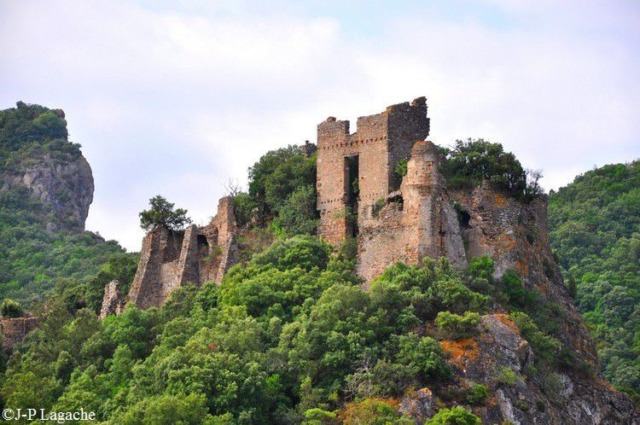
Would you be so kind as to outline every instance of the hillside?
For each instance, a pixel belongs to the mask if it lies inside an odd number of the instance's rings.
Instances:
[[[115,254],[124,254],[124,250],[114,241],[107,242],[97,234],[84,231],[85,222],[93,196],[94,185],[90,166],[82,155],[79,145],[69,142],[64,112],[58,109],[52,110],[45,107],[18,102],[17,107],[0,111],[0,302],[5,298],[15,299],[28,308],[45,299],[56,286],[70,288],[82,281],[95,277],[102,266]]]
[[[564,423],[619,423],[638,423],[631,402],[598,378],[587,347],[575,347],[580,322],[565,304],[565,290],[549,264],[546,279],[539,257],[528,258],[533,270],[540,261],[539,279],[548,286],[523,281],[516,269],[504,271],[497,279],[494,259],[485,256],[474,259],[463,269],[454,269],[446,258],[409,266],[399,263],[386,269],[364,292],[355,267],[355,252],[348,242],[336,251],[313,235],[295,234],[297,227],[283,227],[283,205],[298,190],[277,177],[306,158],[297,149],[267,153],[253,169],[252,193],[235,195],[239,205],[254,205],[264,198],[265,188],[280,193],[261,209],[250,208],[241,235],[241,261],[225,275],[222,284],[186,285],[175,290],[161,307],[141,310],[130,304],[122,314],[100,321],[95,311],[63,302],[60,296],[50,299],[47,320],[17,349],[8,365],[2,390],[5,407],[36,405],[47,410],[72,411],[81,408],[95,412],[104,424],[159,424],[180,422],[190,424],[329,424],[346,423],[437,424],[454,418],[461,423]],[[522,249],[534,256],[546,238],[533,227],[537,201],[525,203],[481,185],[471,188],[483,209],[492,205],[503,219],[517,209],[533,216],[521,218],[514,235],[529,230],[531,239],[505,249]],[[287,212],[291,224],[314,219],[303,208]],[[459,190],[455,198],[464,203],[464,192]],[[471,152],[481,146],[470,143]]]
[[[285,148],[266,153],[249,171],[249,191],[222,198],[218,213],[207,226],[181,228],[187,220],[169,225],[162,218],[187,212],[158,196],[140,218],[149,230],[137,271],[136,258],[93,235],[68,228],[46,230],[49,220],[56,225],[54,206],[33,195],[32,187],[17,184],[5,193],[23,192],[7,209],[6,232],[23,232],[7,252],[13,252],[27,236],[37,238],[21,253],[30,263],[13,256],[12,270],[51,275],[25,280],[24,293],[47,281],[52,289],[38,312],[38,327],[9,353],[0,351],[0,410],[36,407],[47,412],[93,411],[101,424],[428,424],[639,424],[640,416],[629,398],[601,378],[595,346],[565,286],[547,232],[547,198],[515,157],[500,145],[482,140],[460,141],[450,150],[407,136],[403,149],[385,151],[389,137],[362,133],[348,134],[348,122],[331,119],[324,122],[326,145]],[[398,119],[408,118],[420,134],[428,133],[425,99],[393,106],[367,121],[393,122],[392,131],[403,128]],[[118,279],[123,303],[102,321],[98,314],[106,284]],[[348,168],[336,171],[346,184],[335,184],[326,154],[338,155]],[[219,284],[210,280],[210,266],[222,263],[224,255],[236,264],[222,270]],[[40,271],[58,247],[82,257],[57,257],[50,268]],[[323,191],[344,192],[325,201],[332,211],[316,212]],[[382,197],[366,191],[386,179],[393,191]],[[358,170],[357,154],[369,155],[369,169]],[[376,156],[382,154],[397,162],[390,172]],[[354,147],[360,150],[348,160],[339,155]],[[96,243],[78,248],[78,242],[89,238]],[[3,310],[11,314],[18,309],[5,302]],[[142,275],[150,276],[141,292]],[[388,171],[382,178],[376,166]]]
[[[603,365],[604,376],[617,386],[635,392],[636,396],[640,390],[640,162],[636,161],[629,164],[608,165],[588,172],[575,178],[574,182],[549,195],[549,215],[551,244],[558,255],[561,266],[568,282],[575,286],[576,303],[583,315],[597,344],[598,352]]]

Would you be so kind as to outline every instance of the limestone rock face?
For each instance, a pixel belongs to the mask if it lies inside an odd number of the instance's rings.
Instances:
[[[449,196],[461,212],[469,217],[468,222],[461,229],[466,248],[466,254],[469,259],[485,255],[494,259],[496,279],[500,277],[508,270],[514,270],[522,279],[525,286],[528,290],[536,289],[561,307],[566,317],[563,323],[562,341],[597,369],[598,365],[597,352],[580,315],[565,287],[561,273],[550,247],[547,224],[547,196],[540,196],[527,204],[505,196],[493,189],[486,183],[472,191],[450,191]]]
[[[454,369],[454,380],[451,387],[464,388],[473,383],[487,385],[489,397],[485,405],[480,407],[468,407],[477,415],[481,417],[484,423],[502,423],[507,420],[515,424],[640,424],[640,419],[631,402],[622,394],[612,390],[608,384],[600,379],[571,374],[558,373],[551,375],[531,373],[534,355],[527,341],[520,336],[517,326],[505,314],[490,314],[482,317],[477,336],[461,341],[442,341],[441,345]],[[511,371],[515,377],[515,382],[508,382],[503,377],[506,371]]]
[[[423,388],[416,391],[414,396],[405,396],[400,403],[399,412],[414,420],[416,425],[420,425],[424,424],[426,420],[434,415],[435,411],[435,398],[429,388]]]
[[[3,183],[0,187],[0,193],[18,185],[27,187],[32,197],[40,201],[51,212],[45,218],[47,229],[53,231],[65,230],[76,231],[83,231],[90,206],[93,200],[94,182],[90,165],[82,155],[72,160],[62,161],[53,159],[51,155],[47,153],[39,158],[30,158],[30,164],[19,170],[14,170],[3,176]]]

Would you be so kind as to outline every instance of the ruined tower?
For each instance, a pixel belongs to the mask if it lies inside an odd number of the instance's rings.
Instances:
[[[318,161],[317,165],[318,208],[320,212],[319,235],[326,241],[336,246],[349,237],[357,237],[358,250],[357,271],[367,285],[387,267],[397,262],[416,264],[426,257],[437,258],[446,255],[455,266],[465,267],[467,263],[463,240],[456,213],[448,199],[443,180],[438,169],[440,160],[437,148],[433,143],[424,140],[429,134],[426,99],[422,97],[410,102],[389,106],[383,113],[359,118],[357,132],[349,135],[349,122],[329,118],[318,126]],[[397,164],[407,161],[404,176],[396,172]]]
[[[317,203],[320,214],[319,235],[326,241],[334,245],[339,244],[347,238],[358,234],[361,220],[360,216],[362,211],[371,210],[377,201],[386,197],[391,191],[399,189],[401,180],[394,171],[399,161],[408,160],[415,141],[424,140],[429,134],[426,99],[421,97],[412,101],[390,106],[382,113],[358,118],[356,133],[349,134],[349,121],[339,121],[332,117],[318,125],[318,160],[317,183],[318,198]]]
[[[144,238],[138,268],[128,296],[129,301],[143,309],[164,304],[169,295],[177,288],[190,282],[199,286],[210,280],[220,283],[227,270],[235,263],[237,247],[233,202],[232,197],[225,197],[219,200],[217,213],[208,225],[201,227],[193,225],[182,231],[176,231],[163,228],[157,228],[149,232]],[[104,298],[108,296],[107,290]]]

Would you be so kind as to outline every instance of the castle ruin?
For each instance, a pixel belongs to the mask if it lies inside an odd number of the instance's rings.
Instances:
[[[208,225],[201,227],[193,225],[182,231],[176,231],[160,227],[149,232],[143,240],[139,265],[128,296],[128,301],[143,309],[162,305],[173,291],[189,282],[200,286],[209,280],[220,283],[227,270],[235,263],[237,250],[236,229],[232,197],[224,197],[219,201],[217,213]],[[105,292],[105,297],[117,297],[118,291],[114,283],[110,283],[110,290]],[[110,302],[107,308],[121,311],[121,304]]]
[[[354,236],[358,242],[358,274],[369,282],[387,267],[399,261],[416,265],[422,258],[447,256],[453,264],[465,267],[466,257],[456,213],[446,197],[443,181],[438,172],[439,158],[436,146],[425,140],[429,133],[430,125],[425,97],[421,97],[412,101],[390,106],[383,113],[358,118],[357,131],[349,135],[349,121],[338,121],[332,117],[318,125],[317,204],[320,214],[319,235],[334,247]]]
[[[27,316],[14,318],[0,318],[0,348],[6,352],[11,352],[15,345],[23,341],[28,333],[37,327],[37,318],[30,315],[25,315]]]
[[[412,101],[390,106],[378,114],[358,118],[357,131],[350,134],[348,121],[341,121],[331,117],[318,125],[317,147],[308,142],[303,149],[308,155],[317,149],[317,207],[320,214],[318,236],[335,247],[352,238],[357,242],[357,272],[364,280],[366,289],[371,281],[396,262],[418,264],[425,258],[447,257],[452,266],[465,268],[470,258],[486,255],[494,259],[497,277],[509,269],[516,269],[527,279],[539,279],[544,270],[540,264],[547,260],[528,265],[521,260],[539,251],[551,259],[546,228],[537,229],[541,243],[533,247],[522,243],[530,229],[546,222],[546,200],[542,197],[528,206],[505,197],[491,188],[488,182],[472,190],[449,191],[439,171],[441,160],[437,146],[426,140],[430,129],[426,99],[421,97]],[[106,286],[101,317],[120,313],[127,301],[143,309],[164,304],[171,292],[190,281],[199,286],[210,280],[220,283],[227,270],[237,262],[237,235],[239,231],[234,220],[233,199],[227,196],[220,200],[217,214],[206,227],[192,226],[181,232],[157,227],[144,237],[138,269],[128,296],[123,298],[117,281]]]

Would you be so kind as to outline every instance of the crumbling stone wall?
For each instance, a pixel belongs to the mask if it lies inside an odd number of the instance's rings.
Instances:
[[[140,260],[134,281],[128,296],[128,300],[143,309],[164,304],[169,295],[177,288],[190,282],[200,286],[209,280],[220,283],[225,273],[236,261],[237,248],[235,235],[236,231],[232,197],[225,197],[219,200],[217,213],[208,225],[201,227],[193,225],[182,231],[174,231],[164,228],[156,228],[149,232],[143,240]]]
[[[6,351],[11,351],[15,345],[23,341],[26,335],[37,326],[37,319],[32,316],[24,316],[26,317],[12,318],[6,318],[0,319],[0,336],[2,344],[1,348]]]
[[[408,102],[390,106],[382,113],[358,118],[356,133],[349,134],[349,121],[338,121],[332,116],[318,126],[317,188],[318,194],[317,206],[320,212],[319,235],[327,242],[336,245],[345,240],[353,231],[347,211],[350,189],[349,174],[351,165],[347,158],[356,157],[358,170],[357,184],[359,191],[358,208],[375,205],[376,200],[383,198],[392,190],[397,189],[399,182],[394,173],[398,161],[408,160],[414,141],[425,139],[429,132],[426,99],[423,97],[415,99],[410,105]],[[356,223],[360,226],[360,217]]]
[[[376,211],[377,206],[364,206],[360,208],[360,234],[358,238],[358,259],[357,270],[359,275],[364,278],[367,285],[386,268],[399,261],[408,264],[416,264],[426,257],[435,258],[446,255],[455,266],[465,267],[467,263],[461,232],[456,213],[448,201],[442,178],[438,171],[439,158],[435,145],[427,141],[419,141],[414,144],[407,166],[407,173],[403,179],[400,191],[390,194],[386,200],[386,204],[380,211]]]
[[[100,312],[100,319],[104,319],[109,315],[118,315],[123,311],[125,303],[125,299],[121,291],[119,280],[113,280],[105,286],[103,300]]]

